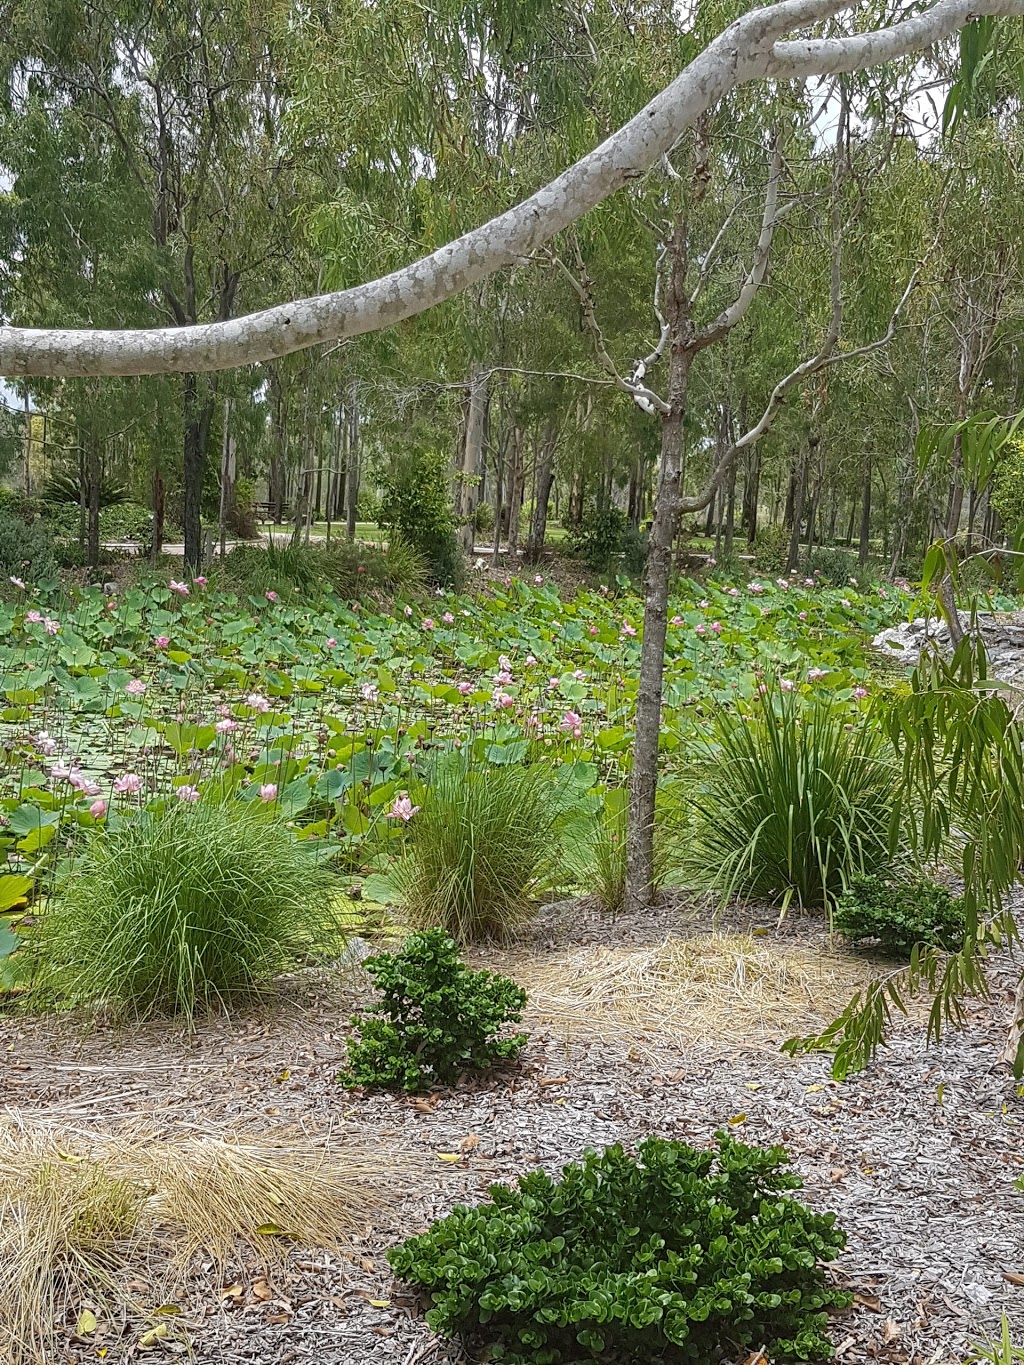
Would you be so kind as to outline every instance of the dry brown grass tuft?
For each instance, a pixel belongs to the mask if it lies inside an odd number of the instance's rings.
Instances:
[[[698,938],[669,937],[661,944],[636,948],[589,948],[509,962],[503,968],[528,990],[530,1017],[572,1038],[633,1042],[657,1052],[659,1043],[673,1045],[774,1046],[786,1036],[815,1031],[835,1017],[876,972],[871,962],[823,948],[777,943],[742,935],[712,935]]]
[[[410,1184],[416,1162],[398,1154],[305,1135],[242,1139],[223,1134],[172,1135],[138,1129],[109,1132],[55,1127],[10,1116],[0,1124],[0,1360],[9,1365],[66,1358],[62,1345],[75,1330],[84,1309],[106,1320],[145,1314],[145,1306],[132,1301],[149,1285],[154,1307],[167,1277],[201,1250],[221,1264],[243,1243],[265,1264],[283,1257],[293,1241],[312,1247],[333,1247],[360,1229]]]

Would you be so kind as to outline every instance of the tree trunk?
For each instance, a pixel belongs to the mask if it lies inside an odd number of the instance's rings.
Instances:
[[[482,465],[488,396],[488,371],[477,367],[470,378],[458,490],[457,511],[461,524],[460,535],[463,548],[468,553],[472,553],[475,540],[475,516],[480,490],[480,470]]]
[[[165,492],[163,480],[159,468],[154,468],[152,488],[152,533],[151,556],[154,562],[162,551],[164,538],[165,510]]]
[[[800,541],[808,472],[806,455],[797,473],[795,487],[791,481],[792,503],[787,502],[787,510],[791,518],[791,536],[786,565],[787,572],[795,571],[799,559]]]
[[[628,814],[625,910],[638,912],[651,904],[655,888],[654,829],[668,600],[672,548],[678,527],[683,415],[685,410],[690,353],[674,343],[670,357],[669,413],[662,418],[660,479],[648,545],[645,579],[645,601]]]
[[[862,494],[860,532],[858,559],[862,569],[867,565],[869,554],[869,547],[871,515],[872,475],[872,462],[869,454],[865,464]]]
[[[519,532],[519,515],[524,480],[523,435],[521,427],[516,423],[512,430],[511,453],[510,488],[508,514],[508,548],[510,556],[514,559],[518,550]]]
[[[360,430],[359,413],[356,392],[354,386],[350,390],[348,409],[349,422],[346,479],[346,534],[349,541],[354,543],[356,531],[360,482]]]
[[[724,552],[726,560],[730,559],[733,554],[735,523],[736,489],[736,464],[735,459],[730,468],[728,482],[725,515],[724,542]]]
[[[99,438],[91,432],[87,438],[88,493],[87,502],[88,523],[87,534],[88,543],[87,550],[89,566],[94,569],[99,566],[100,544],[100,493],[102,473]]]
[[[545,543],[549,500],[554,474],[554,454],[557,438],[553,423],[549,423],[542,437],[537,465],[535,498],[530,530],[525,554],[526,562],[535,563],[542,557]]]
[[[756,446],[749,451],[744,486],[742,520],[748,546],[753,546],[756,540],[758,519],[760,484],[760,450]]]
[[[200,399],[198,376],[186,373],[183,377],[184,422],[183,480],[184,488],[184,561],[185,569],[197,574],[201,566],[203,554],[201,508],[203,484],[212,413],[212,400],[208,398]]]

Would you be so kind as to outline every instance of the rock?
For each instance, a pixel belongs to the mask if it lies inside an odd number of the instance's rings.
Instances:
[[[979,613],[975,620],[988,654],[990,675],[1024,687],[1024,620],[1020,614],[995,615],[991,613]],[[940,619],[917,618],[883,630],[872,640],[873,645],[895,661],[911,666],[916,665],[926,642],[934,642],[947,655],[950,651],[949,627]],[[972,629],[970,615],[960,612],[960,621],[965,633]]]

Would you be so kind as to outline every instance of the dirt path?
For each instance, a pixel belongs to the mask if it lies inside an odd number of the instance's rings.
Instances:
[[[399,1365],[464,1358],[432,1339],[406,1292],[394,1284],[382,1255],[388,1244],[425,1226],[457,1202],[482,1198],[488,1185],[541,1164],[552,1171],[592,1147],[656,1134],[704,1144],[722,1126],[755,1143],[783,1142],[791,1152],[813,1206],[837,1211],[850,1241],[836,1272],[858,1295],[856,1307],[836,1320],[832,1331],[843,1361],[933,1362],[961,1360],[966,1342],[995,1328],[1002,1310],[1010,1314],[1016,1340],[1024,1339],[1024,1285],[1006,1276],[1024,1276],[1024,1194],[1013,1186],[1024,1172],[1024,1099],[1006,1073],[992,1068],[1002,1036],[1011,973],[1006,970],[990,1003],[972,1008],[966,1031],[926,1050],[918,1028],[898,1031],[874,1067],[842,1085],[830,1080],[826,1058],[789,1059],[762,1047],[690,1048],[651,1062],[624,1040],[576,1042],[536,1029],[521,1066],[504,1078],[414,1102],[385,1095],[351,1096],[334,1081],[344,1055],[350,988],[331,976],[307,978],[275,1009],[209,1023],[192,1042],[158,1025],[130,1032],[99,1025],[84,1035],[67,1020],[0,1019],[0,1102],[63,1123],[112,1126],[142,1116],[170,1132],[195,1128],[257,1131],[337,1128],[379,1146],[383,1181],[395,1179],[388,1152],[417,1150],[427,1172],[361,1240],[341,1254],[295,1249],[286,1266],[261,1285],[256,1267],[229,1266],[226,1289],[201,1263],[178,1293],[174,1331],[187,1338],[191,1359],[223,1365]],[[615,936],[640,942],[677,925],[671,912],[652,925],[617,924]],[[135,1359],[135,1347],[109,1341],[106,1361]],[[66,1360],[96,1360],[95,1347],[70,1347]],[[592,919],[574,928],[584,940]]]

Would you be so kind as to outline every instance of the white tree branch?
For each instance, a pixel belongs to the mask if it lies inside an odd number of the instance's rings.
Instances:
[[[850,0],[780,0],[741,16],[706,47],[673,82],[621,129],[527,200],[409,266],[352,289],[296,301],[228,321],[185,327],[126,331],[0,328],[0,375],[122,375],[216,370],[269,361],[303,348],[378,330],[416,315],[474,285],[505,266],[521,261],[670,152],[683,131],[739,84],[764,78],[799,79],[869,68],[930,47],[979,16],[1024,16],[1024,0],[937,0],[921,14],[883,29],[837,38],[784,40],[786,35],[852,8]]]

